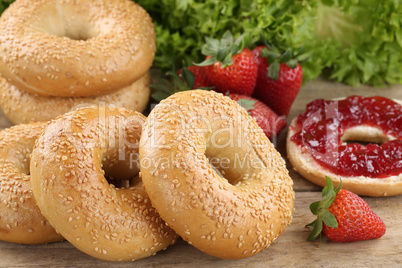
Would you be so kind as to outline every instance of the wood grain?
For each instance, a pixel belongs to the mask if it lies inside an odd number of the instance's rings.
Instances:
[[[313,216],[309,211],[309,204],[320,199],[320,188],[303,179],[300,175],[295,173],[288,161],[288,169],[293,180],[296,193],[294,218],[292,223],[280,238],[267,249],[254,257],[242,260],[223,260],[208,255],[180,240],[174,245],[154,256],[134,262],[113,263],[97,260],[77,250],[69,242],[62,242],[45,245],[22,245],[0,242],[0,267],[144,267],[212,267],[219,266],[242,267],[380,267],[402,267],[402,210],[402,196],[374,198],[364,197],[371,207],[383,220],[387,227],[387,233],[380,239],[376,240],[342,244],[331,242],[324,238],[323,244],[318,241],[312,242],[306,242],[310,229],[303,226],[313,220]],[[300,92],[292,108],[289,119],[293,118],[303,111],[307,103],[317,98],[331,99],[353,95],[362,95],[369,96],[380,95],[392,98],[402,99],[402,85],[383,89],[368,87],[355,88],[318,79],[313,82],[306,83]],[[285,145],[286,130],[278,138],[276,145],[281,154],[286,158]],[[0,112],[0,130],[12,125]]]

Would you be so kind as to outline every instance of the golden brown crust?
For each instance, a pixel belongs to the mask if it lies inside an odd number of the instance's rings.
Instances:
[[[5,78],[0,75],[0,106],[7,118],[14,124],[23,124],[33,122],[49,121],[55,118],[76,108],[93,104],[104,106],[108,106],[112,105],[129,109],[130,110],[142,112],[145,109],[150,97],[150,90],[149,85],[151,82],[151,76],[149,72],[130,85],[110,94],[91,97],[63,97],[41,96],[29,93],[19,89],[8,82]]]
[[[34,146],[35,141],[45,128],[46,123],[34,123],[36,124],[19,125],[4,130],[0,132],[0,214],[0,240],[16,243],[29,244],[41,244],[64,240],[63,237],[59,235],[41,213],[34,199],[31,188],[29,171],[30,159],[30,154]]]
[[[70,0],[39,0],[35,1],[25,0],[17,0],[2,15],[0,21],[0,73],[20,89],[33,93],[49,96],[78,97],[107,94],[134,82],[146,73],[152,64],[155,52],[155,33],[152,21],[146,11],[132,1],[126,0],[94,0],[90,1]]]
[[[120,108],[91,107],[79,109],[64,115],[51,122],[37,142],[33,151],[31,165],[32,187],[35,198],[42,212],[64,237],[80,250],[96,258],[112,261],[125,261],[143,258],[154,254],[158,251],[164,249],[175,241],[176,235],[162,220],[152,206],[141,183],[129,188],[117,188],[107,182],[105,175],[118,179],[130,179],[138,173],[139,168],[134,161],[138,155],[138,144],[145,117],[139,113]]]
[[[298,127],[296,122],[297,118],[292,120],[287,137],[287,152],[288,158],[294,169],[305,178],[313,183],[322,187],[326,186],[326,181],[325,176],[329,176],[333,181],[336,188],[339,184],[341,178],[342,180],[342,188],[353,192],[359,195],[379,197],[382,196],[392,196],[402,194],[402,174],[379,179],[362,176],[356,177],[352,177],[340,176],[324,168],[315,161],[308,151],[291,140],[291,137],[298,132]],[[358,128],[348,130],[348,139],[356,140],[383,141],[389,139],[383,132],[373,128],[365,126],[361,126]]]
[[[144,126],[140,145],[141,173],[145,187],[153,205],[165,221],[186,241],[204,252],[221,258],[238,259],[254,255],[266,248],[284,231],[292,219],[294,200],[293,183],[288,174],[284,161],[252,117],[234,101],[223,95],[212,91],[194,90],[177,93],[163,101],[153,109]],[[215,163],[216,170],[209,163]],[[218,172],[226,177],[221,177]],[[220,165],[216,166],[218,160]]]

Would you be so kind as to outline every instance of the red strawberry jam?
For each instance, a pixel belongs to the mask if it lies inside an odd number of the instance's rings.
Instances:
[[[295,143],[306,148],[311,154],[315,161],[325,168],[338,175],[347,176],[364,176],[374,178],[382,178],[394,175],[399,175],[402,171],[402,106],[395,102],[384,97],[368,97],[352,96],[343,100],[335,101],[326,101],[322,99],[315,100],[307,105],[306,112],[300,115],[297,119],[297,123],[299,131],[290,139]],[[375,127],[383,131],[385,135],[390,135],[396,138],[380,145],[374,144],[363,145],[358,143],[344,144],[341,139],[344,132],[348,128],[361,125]]]

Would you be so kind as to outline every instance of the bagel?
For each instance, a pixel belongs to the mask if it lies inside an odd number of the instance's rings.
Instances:
[[[329,176],[337,187],[342,179],[342,188],[349,190],[359,195],[370,196],[392,196],[402,194],[402,165],[400,164],[402,148],[402,101],[393,101],[383,97],[366,97],[352,96],[342,100],[332,101],[316,100],[307,105],[307,111],[291,121],[287,138],[287,155],[295,170],[308,180],[322,187],[326,185],[325,176]],[[347,145],[346,141],[360,141],[372,143],[384,143],[380,146],[371,144],[365,146],[355,143]],[[320,140],[319,131],[325,133],[324,139]],[[385,159],[379,158],[381,153],[387,155]],[[365,116],[362,120],[360,115]]]
[[[40,244],[53,242],[63,240],[62,236],[58,234],[41,213],[34,199],[31,188],[29,171],[30,159],[30,154],[34,146],[35,141],[45,128],[46,123],[35,123],[33,124],[19,125],[4,130],[0,132],[0,209],[0,240],[16,243],[27,244]]]
[[[105,105],[113,105],[126,108],[135,111],[142,112],[146,107],[150,97],[150,90],[149,85],[151,82],[151,76],[149,72],[130,85],[110,94],[91,97],[47,97],[29,93],[19,89],[8,82],[5,78],[0,75],[0,106],[6,116],[12,123],[17,124],[46,121],[54,119],[58,116],[68,112],[74,108],[88,104]]]
[[[81,97],[107,94],[133,83],[147,72],[152,64],[156,48],[154,27],[151,19],[147,12],[134,2],[127,0],[89,0],[85,1],[73,0],[60,1],[56,0],[16,0],[2,15],[0,21],[0,73],[19,89],[40,95],[66,97]]]
[[[288,174],[284,161],[253,118],[233,100],[219,93],[202,90],[192,90],[175,94],[164,100],[153,109],[144,125],[140,143],[141,174],[145,188],[153,205],[168,225],[188,243],[213,256],[230,259],[240,259],[254,255],[266,248],[284,231],[291,221],[294,209],[294,192],[292,188],[293,183]]]
[[[126,188],[117,188],[106,180],[106,176],[115,180],[127,180],[133,178],[139,171],[139,165],[134,161],[138,155],[138,144],[145,117],[139,113],[130,111],[123,108],[89,107],[76,110],[59,117],[51,122],[37,142],[32,153],[31,165],[32,189],[39,208],[51,224],[71,243],[80,250],[99,259],[111,261],[124,261],[140,259],[151,255],[173,243],[177,235],[168,228],[151,205],[141,181]]]

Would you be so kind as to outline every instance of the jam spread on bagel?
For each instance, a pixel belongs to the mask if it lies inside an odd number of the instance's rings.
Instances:
[[[330,101],[318,99],[308,104],[306,111],[297,117],[297,133],[291,137],[292,141],[308,150],[315,161],[325,168],[338,175],[345,176],[363,176],[373,178],[382,178],[395,175],[399,175],[402,171],[402,106],[395,101],[382,97],[370,97],[352,96],[342,100]],[[365,145],[358,143],[351,143],[347,144],[341,139],[347,129],[358,126],[365,126],[374,127],[382,131],[384,135],[388,137],[386,141],[380,145],[375,143]]]

